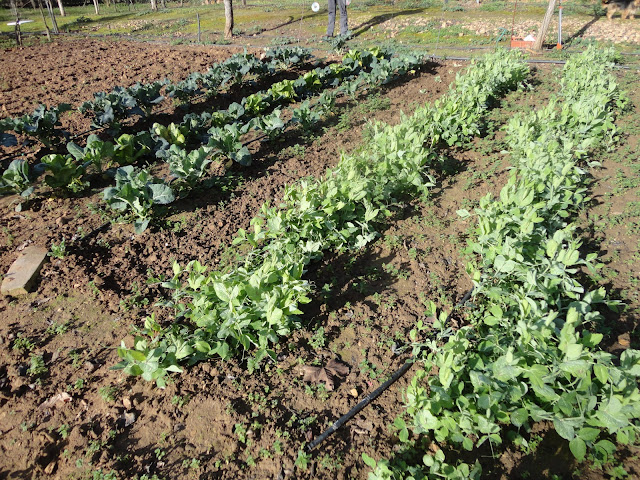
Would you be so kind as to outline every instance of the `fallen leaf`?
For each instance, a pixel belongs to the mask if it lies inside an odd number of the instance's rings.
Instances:
[[[336,359],[331,359],[328,363],[325,368],[332,373],[341,377],[348,375],[350,370],[348,366],[340,361]]]
[[[618,340],[619,345],[624,349],[628,349],[630,346],[630,335],[627,333],[620,335],[617,340]]]
[[[334,388],[334,382],[332,377],[323,367],[303,366],[303,381],[307,382],[316,383],[320,383],[324,382],[326,387],[328,391],[332,391]]]
[[[66,392],[61,392],[45,401],[38,407],[41,410],[47,409],[53,407],[59,402],[63,403],[67,403],[71,401],[71,396]]]
[[[345,377],[349,372],[349,367],[345,364],[336,359],[331,359],[325,367],[304,366],[303,369],[304,376],[302,381],[316,383],[324,383],[327,390],[330,391],[334,390],[335,377]]]

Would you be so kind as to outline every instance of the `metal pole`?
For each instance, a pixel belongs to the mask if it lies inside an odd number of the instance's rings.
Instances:
[[[201,42],[201,29],[199,13],[196,14],[197,18],[197,43],[200,44]]]
[[[558,39],[556,48],[559,50],[562,49],[562,21],[563,9],[562,5],[561,0],[560,1],[559,6],[558,35]]]

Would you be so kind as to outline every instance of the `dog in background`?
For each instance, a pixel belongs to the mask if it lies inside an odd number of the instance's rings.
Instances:
[[[637,9],[640,8],[640,0],[602,0],[602,7],[607,10],[607,18],[611,20],[616,12],[621,11],[621,19],[633,18],[635,14]]]

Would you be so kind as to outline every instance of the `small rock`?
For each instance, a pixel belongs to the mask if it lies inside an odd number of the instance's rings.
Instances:
[[[617,340],[619,345],[624,349],[628,349],[630,346],[630,337],[629,333],[625,333],[621,335],[619,335]]]
[[[128,397],[123,397],[122,402],[125,409],[130,410],[132,407],[132,403],[130,398]]]
[[[354,388],[349,391],[349,395],[350,395],[355,398],[359,397],[358,396],[358,391]]]
[[[178,423],[174,425],[173,430],[174,432],[178,432],[184,430],[186,427],[184,423]]]
[[[28,367],[25,365],[19,365],[17,369],[19,377],[20,376],[25,376],[27,375]]]
[[[136,416],[135,412],[126,412],[120,417],[124,422],[124,427],[127,427],[133,424],[136,420]]]
[[[29,290],[35,282],[36,278],[47,258],[47,249],[43,247],[33,246],[24,249],[10,267],[3,280],[0,290],[3,295],[15,296],[27,294]]]
[[[96,365],[90,361],[88,361],[88,360],[84,362],[84,369],[89,373],[91,373],[96,370]]]

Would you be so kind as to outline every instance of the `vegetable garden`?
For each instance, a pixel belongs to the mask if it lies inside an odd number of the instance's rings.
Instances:
[[[6,319],[0,327],[0,477],[27,478],[161,479],[166,478],[633,478],[640,470],[636,457],[640,363],[635,332],[638,238],[637,181],[638,101],[635,73],[617,69],[615,51],[590,47],[560,67],[530,67],[520,53],[498,49],[465,65],[379,48],[351,50],[339,57],[321,58],[302,47],[271,47],[257,55],[241,51],[176,81],[160,78],[95,93],[84,103],[50,105],[1,120],[3,209],[0,266],[6,271],[20,249],[44,243],[50,254],[32,294],[0,300]],[[308,444],[408,361],[413,365],[406,375],[330,437],[310,451]],[[91,129],[66,129],[83,123]]]

